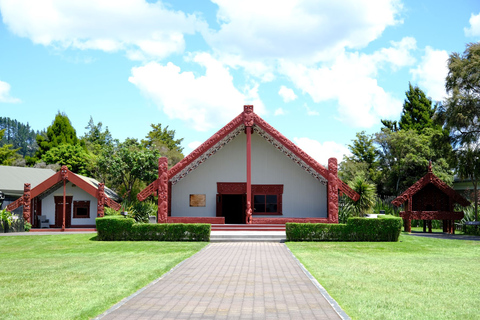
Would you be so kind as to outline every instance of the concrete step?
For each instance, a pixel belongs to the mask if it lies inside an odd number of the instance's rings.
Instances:
[[[222,231],[211,231],[210,242],[285,242],[286,236],[284,231]]]

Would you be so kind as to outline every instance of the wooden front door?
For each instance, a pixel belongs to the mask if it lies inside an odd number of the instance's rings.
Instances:
[[[63,219],[63,196],[56,196],[54,197],[55,203],[55,227],[61,228],[62,227]],[[65,222],[65,227],[68,228],[71,226],[71,220],[72,212],[71,207],[73,196],[66,196],[66,201]]]

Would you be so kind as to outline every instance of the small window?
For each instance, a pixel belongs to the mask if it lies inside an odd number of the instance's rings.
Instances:
[[[90,201],[74,201],[73,204],[73,218],[90,218]]]
[[[278,209],[278,199],[277,195],[254,195],[254,213],[258,214],[263,213],[277,213]]]

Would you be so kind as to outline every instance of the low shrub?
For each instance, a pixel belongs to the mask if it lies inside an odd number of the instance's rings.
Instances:
[[[117,241],[121,240],[138,241],[210,241],[210,224],[158,224],[135,223],[135,220],[131,218],[126,218],[119,216],[108,216],[101,218],[97,218],[96,222],[98,234],[98,240],[105,241]]]
[[[286,231],[287,241],[378,241],[398,241],[402,225],[402,218],[385,215],[375,219],[354,217],[348,219],[347,224],[324,224],[302,223],[286,223]]]
[[[122,216],[116,215],[111,216],[107,216],[100,218],[96,218],[96,226],[98,235],[97,239],[101,241],[114,241],[129,240],[135,220],[130,218],[125,218]]]

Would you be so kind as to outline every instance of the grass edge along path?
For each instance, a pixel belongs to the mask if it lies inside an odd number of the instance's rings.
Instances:
[[[207,242],[102,242],[94,240],[95,234],[77,234],[73,235],[49,235],[0,237],[0,319],[87,319],[95,317],[123,299],[161,276],[179,263],[205,247]]]
[[[479,315],[478,307],[480,303],[480,284],[477,280],[478,268],[480,264],[480,242],[472,241],[433,239],[401,235],[399,242],[286,242],[289,248],[305,267],[322,285],[352,319],[478,319]]]

